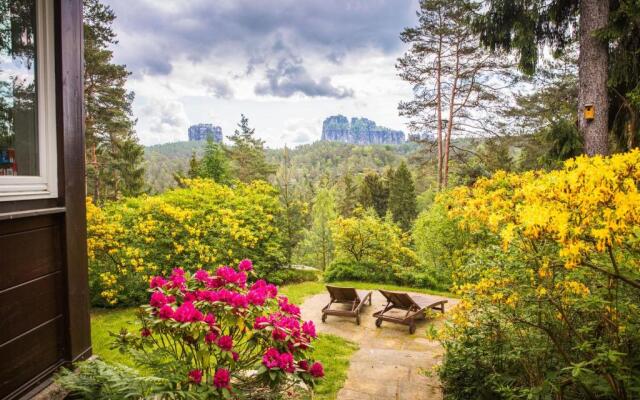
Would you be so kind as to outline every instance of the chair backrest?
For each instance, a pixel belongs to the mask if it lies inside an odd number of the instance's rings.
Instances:
[[[392,303],[396,308],[405,309],[419,309],[420,307],[408,294],[404,292],[400,292],[384,290],[379,290],[380,293],[386,298],[388,302]]]
[[[359,300],[359,297],[355,288],[350,287],[344,288],[346,287],[339,287],[327,285],[326,287],[329,293],[332,300],[340,302],[348,302],[352,301]]]

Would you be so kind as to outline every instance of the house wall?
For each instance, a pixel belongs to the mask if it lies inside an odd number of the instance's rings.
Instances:
[[[0,202],[0,399],[29,398],[50,380],[52,373],[60,366],[88,357],[91,353],[88,298],[86,239],[84,160],[82,42],[82,0],[55,0],[56,62],[56,105],[58,153],[58,198],[52,199]]]

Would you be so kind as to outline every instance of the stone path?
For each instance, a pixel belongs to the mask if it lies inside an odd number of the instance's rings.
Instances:
[[[442,356],[442,350],[438,342],[428,340],[425,336],[425,331],[431,323],[441,324],[442,318],[419,322],[415,334],[410,336],[407,326],[384,322],[381,328],[376,328],[372,313],[384,307],[385,301],[378,291],[373,291],[372,306],[366,306],[361,316],[362,321],[360,326],[356,325],[355,319],[329,316],[326,323],[321,323],[321,309],[330,301],[327,294],[316,295],[307,299],[302,306],[302,315],[304,320],[313,320],[319,332],[334,334],[358,343],[360,348],[351,358],[346,382],[338,394],[338,400],[430,400],[443,399],[437,377],[427,377],[421,372],[430,369],[439,364]],[[457,303],[457,299],[448,299],[445,309],[449,309]]]

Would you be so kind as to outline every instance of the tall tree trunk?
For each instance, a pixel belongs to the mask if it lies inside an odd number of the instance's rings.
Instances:
[[[609,10],[609,0],[580,0],[580,9],[579,33],[580,37],[579,66],[579,107],[578,114],[580,131],[583,136],[585,153],[591,156],[597,154],[608,155],[608,97],[607,90],[608,68],[608,45],[594,36],[595,31],[604,27],[608,24]],[[595,118],[589,121],[584,118],[584,107],[591,103],[595,108]]]
[[[94,172],[93,181],[94,179],[93,201],[100,204],[100,183],[99,170],[99,166],[97,158],[97,147],[95,143],[91,147],[92,160],[91,162],[94,168]]]
[[[442,34],[439,38],[437,57],[436,78],[436,90],[437,124],[437,158],[438,156],[437,166],[438,178],[437,176],[438,190],[442,190],[443,178],[443,168],[442,164],[443,160],[442,126],[442,112],[441,108],[442,104],[441,76],[442,62],[441,60],[442,56]],[[442,20],[440,22],[442,25]]]
[[[455,101],[457,94],[458,84],[460,77],[460,42],[458,41],[456,45],[455,54],[456,59],[454,80],[452,85],[449,103],[448,118],[448,122],[445,140],[444,167],[444,188],[446,189],[448,185],[449,163],[449,158],[451,143],[451,138],[454,121],[454,113]]]

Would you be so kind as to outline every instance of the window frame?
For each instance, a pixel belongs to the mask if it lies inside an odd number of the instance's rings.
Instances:
[[[47,0],[36,0],[36,72],[37,124],[39,175],[35,176],[0,176],[0,202],[7,201],[58,198],[57,143],[55,86],[54,18],[53,1]]]

